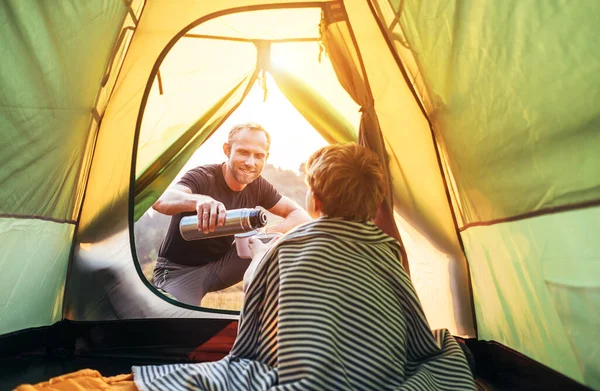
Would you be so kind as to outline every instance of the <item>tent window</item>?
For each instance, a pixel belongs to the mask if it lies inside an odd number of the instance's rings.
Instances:
[[[321,7],[255,11],[222,16],[198,25],[182,36],[165,57],[154,79],[143,115],[139,138],[136,163],[135,236],[137,257],[141,271],[150,283],[154,282],[154,267],[170,218],[151,209],[152,204],[168,186],[194,165],[223,162],[222,145],[232,125],[249,121],[260,122],[271,132],[273,139],[269,161],[273,164],[265,169],[264,176],[275,184],[283,194],[304,205],[305,186],[300,167],[312,151],[330,142],[356,140],[360,113],[359,108],[338,81],[329,59],[320,55],[320,35]],[[225,310],[239,310],[243,296],[238,284],[224,291],[207,294],[201,306]]]

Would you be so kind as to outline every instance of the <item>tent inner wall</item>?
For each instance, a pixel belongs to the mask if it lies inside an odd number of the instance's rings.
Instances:
[[[0,5],[0,53],[3,59],[0,69],[0,124],[2,167],[0,174],[0,229],[3,246],[0,262],[2,268],[0,304],[0,334],[54,323],[62,318],[64,287],[72,242],[87,174],[86,170],[90,152],[90,129],[94,130],[92,112],[98,97],[98,88],[110,61],[110,54],[127,14],[127,7],[120,1],[87,3],[66,0],[56,4],[8,0]]]
[[[425,9],[419,1],[408,0],[403,2],[371,1],[391,42],[412,76],[432,124],[444,163],[472,274],[480,337],[497,340],[567,375],[596,387],[600,350],[582,348],[581,342],[598,340],[598,327],[590,328],[588,310],[600,307],[595,286],[589,286],[590,274],[598,282],[597,255],[590,256],[589,249],[595,248],[580,231],[594,232],[598,230],[598,221],[592,206],[600,204],[600,183],[597,173],[600,166],[600,109],[597,103],[600,93],[600,55],[595,46],[599,22],[597,2],[583,1],[571,6],[549,2],[461,2],[431,1]],[[549,264],[555,276],[562,274],[570,276],[567,286],[548,278]],[[548,217],[532,217],[560,212]]]
[[[488,226],[472,227],[462,232],[469,259],[478,260],[471,265],[480,338],[497,341],[507,346],[518,346],[521,352],[576,380],[596,389],[600,387],[599,348],[596,342],[600,336],[600,255],[600,243],[597,239],[600,228],[600,208],[596,207]]]
[[[115,42],[127,10],[122,3],[82,4],[76,1],[66,1],[57,6],[47,4],[29,5],[15,0],[2,5],[6,12],[0,13],[1,52],[4,58],[0,73],[0,85],[2,92],[0,99],[0,114],[3,120],[1,132],[4,140],[0,152],[4,159],[3,168],[0,174],[0,213],[6,215],[47,218],[62,221],[76,221],[79,207],[75,202],[78,197],[79,176],[84,155],[94,105],[111,50]]]
[[[4,248],[0,261],[0,267],[3,271],[0,275],[0,335],[29,328],[50,325],[62,319],[63,296],[68,262],[74,230],[74,225],[34,219],[2,218],[0,222],[0,234]]]

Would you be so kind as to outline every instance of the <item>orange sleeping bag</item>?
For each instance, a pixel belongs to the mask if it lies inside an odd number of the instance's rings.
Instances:
[[[33,385],[27,384],[21,385],[13,391],[139,391],[133,381],[133,374],[123,374],[111,377],[103,377],[98,371],[90,369],[85,369],[59,376],[52,378],[48,381]]]

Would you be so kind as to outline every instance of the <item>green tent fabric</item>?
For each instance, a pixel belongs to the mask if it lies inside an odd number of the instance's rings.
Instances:
[[[412,76],[441,148],[466,251],[472,272],[479,336],[500,341],[588,384],[599,385],[599,371],[590,367],[591,353],[582,353],[581,339],[594,338],[587,317],[600,308],[597,298],[600,276],[596,268],[597,260],[589,256],[595,245],[581,233],[598,230],[598,221],[592,217],[598,208],[572,212],[568,210],[599,205],[598,173],[600,165],[600,109],[594,97],[598,95],[600,52],[590,49],[589,40],[597,29],[598,3],[585,0],[574,6],[553,2],[514,2],[482,6],[477,2],[430,2],[425,10],[418,2],[409,0],[395,4],[377,1],[374,5],[400,58],[417,69]],[[571,277],[566,285],[547,279],[547,272],[551,266],[554,276],[567,273]],[[579,316],[565,308],[580,309]],[[534,216],[557,212],[546,218]]]
[[[597,200],[600,196],[597,178],[600,156],[596,151],[600,143],[600,107],[597,103],[600,53],[590,47],[589,39],[597,33],[598,5],[595,1],[581,1],[576,6],[552,2],[514,2],[489,4],[484,7],[477,1],[450,2],[433,0],[424,9],[418,1],[406,0],[395,6],[394,12],[398,14],[398,25],[419,65],[432,113],[430,117],[440,143],[446,151],[460,198],[458,204],[464,225],[511,217],[539,210]],[[591,144],[597,148],[583,147]]]
[[[75,220],[78,207],[75,202],[79,195],[78,181],[82,173],[81,161],[84,154],[94,105],[101,81],[126,13],[126,7],[118,2],[87,4],[68,2],[58,4],[9,1],[1,5],[0,21],[3,63],[0,72],[2,94],[0,98],[0,113],[3,141],[0,148],[0,155],[6,158],[0,173],[0,213],[51,218],[58,220]],[[93,51],[78,50],[84,46],[94,47]]]
[[[0,232],[3,238],[0,259],[0,338],[65,321],[94,323],[130,319],[235,319],[238,314],[181,305],[163,294],[143,278],[136,257],[133,223],[149,208],[190,157],[240,105],[262,72],[270,73],[281,91],[328,142],[360,141],[378,153],[387,165],[391,192],[385,222],[399,222],[406,246],[423,250],[407,254],[411,275],[432,328],[446,327],[456,335],[498,342],[593,389],[600,389],[600,327],[600,253],[596,237],[600,229],[600,95],[599,8],[596,0],[525,2],[347,0],[343,1],[229,0],[225,2],[150,0],[61,1],[54,3],[9,0],[0,3],[0,141]],[[353,122],[360,107],[361,125]],[[291,60],[275,65],[275,57]]]
[[[499,341],[508,346],[518,347],[519,351],[573,377],[577,380],[596,387],[600,378],[600,372],[594,363],[597,359],[597,346],[589,339],[597,333],[600,263],[594,260],[600,250],[595,227],[600,217],[600,207],[543,216],[498,225],[473,227],[463,233],[468,257],[479,261],[471,263],[476,307],[480,338]]]
[[[0,280],[0,333],[51,324],[63,318],[63,293],[76,222],[84,188],[81,180],[87,175],[84,163],[93,120],[92,113],[104,74],[111,60],[110,56],[128,9],[120,2],[85,3],[77,2],[45,3],[14,1],[0,3],[0,52],[3,59],[0,68],[0,155],[3,159],[0,174],[0,229],[3,245],[0,266],[4,271]],[[95,48],[83,52],[82,47]]]

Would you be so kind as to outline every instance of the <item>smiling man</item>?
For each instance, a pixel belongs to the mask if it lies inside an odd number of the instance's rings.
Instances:
[[[172,216],[168,232],[160,247],[154,273],[154,285],[171,294],[178,300],[187,304],[198,305],[206,293],[221,290],[240,282],[251,260],[240,259],[233,244],[233,236],[227,236],[186,242],[180,235],[179,222],[183,216],[198,214],[199,228],[205,232],[211,232],[224,223],[226,210],[231,209],[262,207],[285,219],[270,230],[282,233],[310,220],[308,214],[293,201],[279,193],[261,174],[269,154],[270,136],[261,125],[248,123],[235,126],[231,129],[227,142],[222,146],[228,161],[221,164],[203,165],[190,170],[174,185],[168,189],[153,206],[156,211]]]

